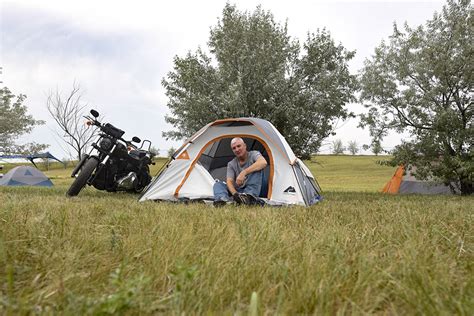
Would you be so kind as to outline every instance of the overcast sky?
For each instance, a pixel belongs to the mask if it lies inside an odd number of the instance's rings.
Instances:
[[[57,128],[46,110],[46,99],[50,91],[58,89],[66,93],[70,91],[74,82],[80,85],[83,95],[83,100],[106,116],[107,120],[126,131],[126,139],[136,135],[143,139],[148,138],[165,154],[168,148],[179,146],[180,142],[167,141],[161,137],[162,132],[173,128],[165,123],[164,117],[167,112],[167,101],[161,81],[173,67],[174,55],[183,56],[189,51],[194,51],[200,46],[206,49],[210,27],[215,26],[227,1],[139,1],[110,1],[0,0],[0,44],[0,66],[4,68],[0,79],[14,94],[23,93],[28,97],[25,103],[33,117],[47,121],[45,125],[37,128],[21,141],[33,141],[50,144],[49,150],[59,158],[68,157],[64,144],[56,132]],[[350,65],[353,73],[357,73],[362,67],[364,60],[372,55],[375,47],[392,33],[393,22],[400,24],[407,22],[411,27],[423,24],[442,8],[444,1],[297,1],[238,0],[229,2],[236,5],[239,10],[254,10],[258,4],[273,13],[276,21],[283,22],[287,20],[290,35],[304,41],[308,32],[314,32],[319,28],[327,28],[336,42],[341,42],[346,48],[357,52]],[[344,143],[355,139],[360,145],[371,142],[368,132],[357,128],[357,119],[342,124],[337,131],[337,135],[327,140],[341,139]],[[392,135],[382,144],[389,148],[399,143],[402,136]],[[360,112],[363,108],[351,104],[352,111]]]

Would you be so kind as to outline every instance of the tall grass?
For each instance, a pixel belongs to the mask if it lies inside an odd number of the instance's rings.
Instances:
[[[227,207],[218,209],[199,204],[137,203],[135,195],[113,194],[87,189],[77,198],[65,199],[68,177],[60,178],[64,182],[53,189],[29,188],[0,188],[0,314],[56,313],[79,314],[167,313],[171,314],[192,313],[341,314],[345,313],[364,314],[451,314],[472,315],[474,311],[473,244],[473,198],[454,196],[389,196],[374,192],[352,192],[344,186],[359,175],[348,175],[349,179],[325,193],[325,201],[312,207],[270,208]],[[323,188],[337,185],[320,179]],[[309,164],[314,171],[319,164]]]

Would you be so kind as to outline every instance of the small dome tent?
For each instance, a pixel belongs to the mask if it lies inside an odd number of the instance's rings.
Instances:
[[[50,187],[54,185],[49,178],[36,168],[29,166],[17,166],[5,174],[0,180],[0,186],[43,186]]]
[[[441,184],[433,181],[421,180],[417,179],[413,174],[416,172],[416,168],[413,165],[410,170],[407,169],[403,166],[399,166],[393,176],[386,184],[382,190],[383,193],[396,194],[424,194],[428,195],[441,194],[453,194],[451,188],[447,185]]]
[[[297,158],[284,138],[271,123],[263,119],[251,118],[220,119],[205,126],[184,143],[175,153],[172,158],[157,175],[141,196],[139,201],[152,200],[174,201],[187,200],[213,200],[213,186],[216,180],[225,181],[227,163],[235,157],[230,146],[231,139],[235,137],[241,137],[247,145],[247,150],[259,150],[268,162],[268,164],[264,171],[264,179],[260,196],[270,205],[311,205],[319,201],[321,192],[319,185],[310,171],[301,160]]]

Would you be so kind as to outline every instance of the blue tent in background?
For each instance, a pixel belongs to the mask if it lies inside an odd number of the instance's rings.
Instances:
[[[19,166],[12,169],[1,178],[0,179],[0,186],[42,186],[51,187],[54,185],[49,178],[36,168],[29,166]]]

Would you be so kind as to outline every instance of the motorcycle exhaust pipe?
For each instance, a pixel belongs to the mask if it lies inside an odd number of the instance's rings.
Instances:
[[[136,173],[134,172],[130,172],[129,174],[117,180],[117,188],[119,189],[126,190],[130,190],[136,187],[137,177]]]

